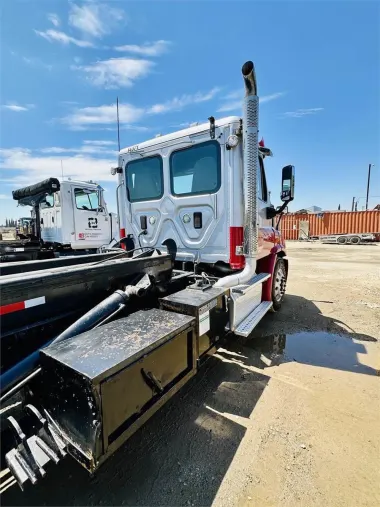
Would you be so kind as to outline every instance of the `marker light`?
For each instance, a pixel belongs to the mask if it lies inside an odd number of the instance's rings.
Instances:
[[[227,139],[227,145],[230,147],[228,148],[233,148],[237,146],[239,142],[239,140],[238,136],[233,134],[234,135],[230,135]]]

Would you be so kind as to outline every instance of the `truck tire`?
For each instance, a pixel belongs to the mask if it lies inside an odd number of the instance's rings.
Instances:
[[[362,239],[358,236],[354,236],[350,238],[350,244],[360,244],[361,240]]]
[[[272,294],[273,310],[276,311],[280,310],[284,297],[286,288],[287,274],[285,262],[282,258],[278,258],[276,262],[273,274],[272,281]]]
[[[342,244],[346,244],[347,242],[347,238],[343,236],[341,236],[337,238],[337,243]]]

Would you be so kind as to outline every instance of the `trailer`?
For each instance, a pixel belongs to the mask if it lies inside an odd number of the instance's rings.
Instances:
[[[121,150],[118,166],[111,171],[118,177],[117,198],[120,223],[120,248],[92,256],[24,263],[8,264],[0,276],[2,327],[2,345],[1,401],[5,414],[8,436],[1,439],[4,461],[21,488],[34,484],[47,474],[48,466],[59,463],[68,453],[92,474],[140,427],[195,375],[223,340],[241,336],[247,337],[270,310],[280,311],[284,298],[289,266],[279,225],[284,208],[294,197],[294,166],[285,166],[282,171],[281,207],[271,205],[265,177],[264,160],[271,152],[258,137],[258,97],[254,64],[247,61],[242,68],[245,91],[243,118],[232,117],[216,120],[212,116],[207,123]],[[12,413],[14,396],[21,398],[21,412]]]
[[[372,233],[354,233],[350,234],[344,234],[330,235],[314,236],[310,239],[315,239],[319,240],[323,243],[340,244],[351,244],[356,245],[364,243],[372,242],[376,241],[376,235]]]
[[[110,244],[112,240],[118,241],[119,231],[117,215],[113,213],[109,213],[104,199],[102,187],[96,183],[71,180],[59,180],[55,178],[49,178],[41,182],[13,191],[13,199],[17,201],[19,205],[31,207],[31,218],[24,217],[20,220],[16,229],[17,239],[10,241],[0,241],[0,261],[5,262],[27,260],[39,260],[62,255],[89,254],[98,252],[100,248]]]

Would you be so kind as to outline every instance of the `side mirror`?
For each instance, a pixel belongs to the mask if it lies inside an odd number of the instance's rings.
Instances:
[[[295,166],[289,165],[282,168],[282,181],[281,200],[284,202],[291,202],[294,198],[294,194],[295,172]]]

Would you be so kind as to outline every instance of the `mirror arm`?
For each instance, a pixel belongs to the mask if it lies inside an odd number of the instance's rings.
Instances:
[[[282,214],[282,213],[286,207],[289,203],[289,201],[285,201],[276,211],[276,215],[278,214]]]
[[[281,214],[289,203],[290,202],[286,201],[277,209],[270,207],[267,208],[267,219],[271,219],[280,214]]]

